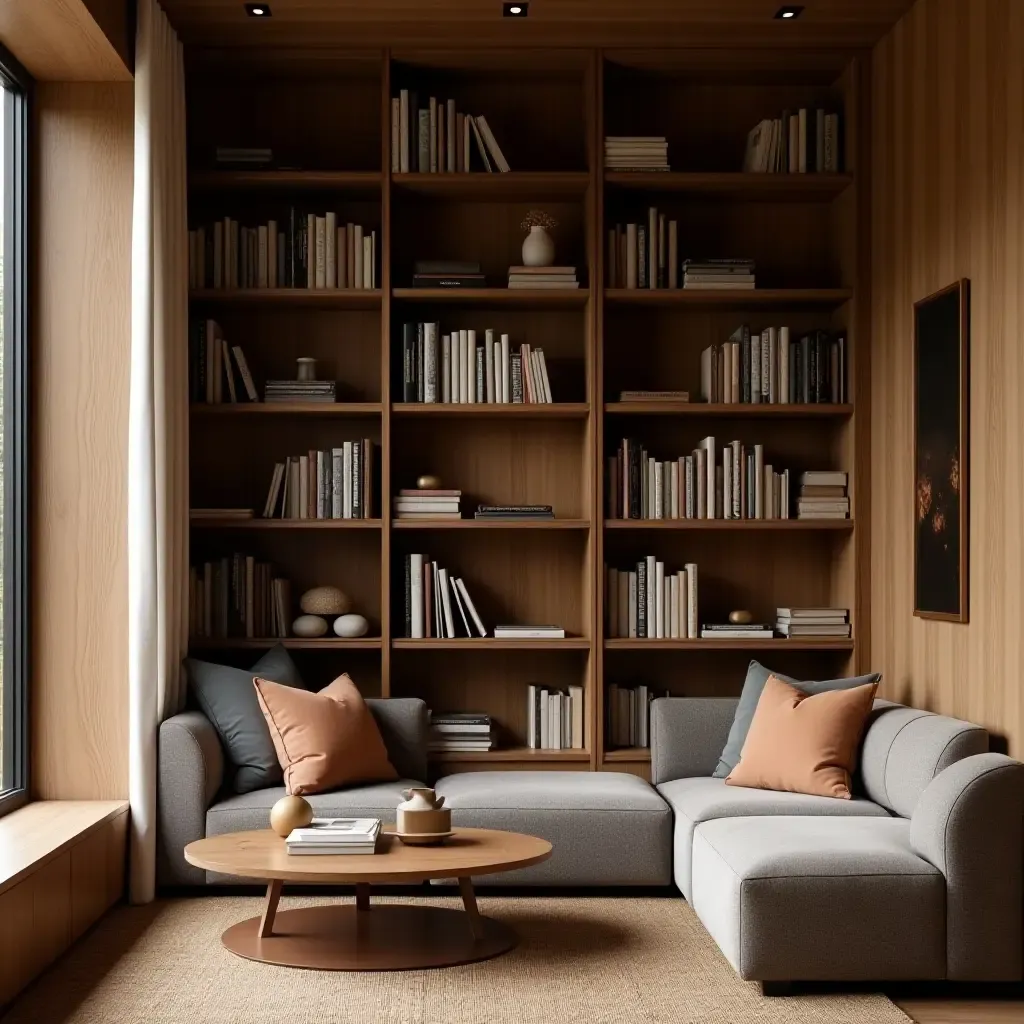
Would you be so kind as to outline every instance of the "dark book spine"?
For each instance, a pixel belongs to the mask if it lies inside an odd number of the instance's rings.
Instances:
[[[628,475],[629,489],[629,519],[641,519],[641,481],[639,444],[630,440],[628,449],[629,457]]]
[[[403,402],[416,402],[416,388],[413,363],[415,352],[416,324],[406,323],[403,326],[403,344],[402,348],[403,360]]]
[[[637,284],[639,288],[644,288],[648,287],[648,283],[647,276],[648,272],[647,261],[647,231],[646,226],[640,224],[637,228]]]
[[[799,399],[798,366],[799,361],[797,357],[797,347],[796,343],[790,341],[785,357],[788,361],[789,373],[789,390],[788,399],[790,403],[797,403]]]
[[[637,608],[636,612],[637,630],[637,638],[647,638],[647,571],[646,559],[637,563]]]
[[[425,324],[421,322],[416,325],[414,368],[415,386],[415,401],[422,403],[425,397],[424,392],[425,377],[424,356]]]
[[[411,582],[411,555],[405,555],[404,578],[404,615],[405,637],[412,637],[412,605]]]
[[[818,384],[819,366],[819,338],[816,336],[809,340],[809,401],[816,404],[819,400],[819,388]]]
[[[741,403],[750,403],[751,399],[750,391],[751,387],[751,350],[749,328],[744,328],[742,339],[740,344],[742,365],[742,384]]]
[[[831,378],[830,355],[831,339],[828,331],[820,330],[817,334],[818,351],[817,356],[818,365],[817,382],[817,402],[822,403],[831,401]]]
[[[838,362],[839,376],[838,387],[839,403],[846,403],[848,400],[848,393],[846,363],[846,338],[845,334],[841,333],[837,337],[836,342],[838,350]]]
[[[809,383],[810,357],[810,337],[805,335],[800,340],[800,362],[801,384],[801,402],[808,405],[811,401],[811,393]]]
[[[289,218],[287,234],[287,254],[285,286],[290,287],[295,287],[295,270],[296,256],[295,252],[296,230],[296,212],[294,207],[290,207],[289,212]]]
[[[419,122],[418,113],[418,96],[416,92],[410,90],[408,100],[408,138],[409,172],[417,172],[425,169],[418,166],[419,147],[418,142],[418,126]]]

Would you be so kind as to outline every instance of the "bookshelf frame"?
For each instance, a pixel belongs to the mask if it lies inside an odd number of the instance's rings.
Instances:
[[[483,52],[450,48],[412,51],[362,50],[303,69],[301,57],[254,50],[220,55],[214,73],[204,52],[189,53],[190,118],[200,122],[190,142],[189,206],[286,196],[379,205],[379,290],[201,289],[190,292],[190,316],[229,316],[244,324],[271,313],[295,329],[288,351],[300,355],[302,328],[321,317],[343,336],[354,317],[377,317],[380,378],[369,399],[330,405],[192,405],[190,412],[194,504],[200,504],[217,456],[228,460],[240,435],[252,444],[242,456],[248,477],[259,475],[262,442],[276,430],[361,433],[371,423],[382,456],[375,516],[366,520],[192,520],[193,547],[255,551],[292,575],[288,559],[323,559],[325,582],[346,588],[344,569],[352,544],[379,566],[379,602],[365,611],[380,634],[352,640],[291,638],[284,642],[312,664],[311,679],[328,651],[332,668],[348,651],[379,660],[379,673],[366,688],[367,696],[422,696],[440,710],[514,711],[533,676],[510,682],[520,651],[532,671],[544,670],[544,683],[585,686],[585,750],[541,751],[524,748],[518,722],[507,723],[510,742],[493,752],[439,755],[433,774],[488,768],[629,771],[649,776],[649,751],[605,745],[605,688],[628,674],[651,672],[654,689],[736,695],[744,681],[738,658],[753,656],[828,674],[866,669],[869,499],[867,163],[863,54],[794,53],[783,68],[767,50],[746,55],[703,51],[524,48]],[[849,472],[851,511],[848,521],[605,520],[605,454],[626,430],[675,439],[700,428],[723,439],[733,427],[806,448]],[[691,402],[626,403],[610,400],[610,358],[627,343],[622,324],[660,324],[654,345],[711,317],[782,323],[791,313],[847,329],[850,402],[842,405],[714,405]],[[639,91],[648,80],[666,91],[669,110],[716,83],[726,83],[725,112],[712,106],[704,113],[711,160],[729,147],[711,129],[716,116],[737,124],[761,87],[788,95],[835,95],[843,108],[845,171],[840,174],[752,174],[687,166],[662,174],[603,170],[603,137],[623,124],[618,88]],[[736,293],[608,288],[603,243],[615,209],[649,203],[711,203],[743,237],[742,212],[755,204],[760,219],[784,231],[788,211],[826,224],[835,281],[811,288],[798,276],[777,286]],[[396,328],[406,319],[445,318],[451,313],[513,318],[531,328],[553,315],[577,326],[582,400],[545,405],[411,405],[393,393]],[[695,551],[702,579],[717,569],[698,554],[706,544],[713,558],[726,541],[744,555],[726,560],[724,587],[761,609],[787,601],[786,572],[803,576],[797,589],[851,608],[852,640],[622,640],[604,636],[604,565],[639,548],[674,562],[682,551]],[[431,290],[407,288],[394,263],[412,210],[468,205],[507,219],[526,202],[579,205],[582,286],[576,291]],[[495,96],[501,82],[524,74],[534,114],[550,89],[551,109],[578,133],[578,166],[567,166],[568,142],[555,170],[539,166],[543,154],[505,150],[515,170],[510,173],[391,173],[390,97],[413,72],[456,82],[463,95]],[[525,568],[508,587],[527,608],[543,587],[564,593],[580,630],[564,641],[418,640],[402,637],[400,581],[403,555],[410,550],[451,552],[456,541],[485,566],[515,544]],[[203,98],[218,96],[235,65],[250,77],[271,68],[284,72],[266,102],[265,123],[310,150],[331,112],[307,110],[295,125],[287,121],[304,96],[379,96],[379,147],[372,144],[373,111],[351,112],[359,157],[307,170],[223,171],[204,168],[198,151],[231,115]],[[408,446],[466,445],[465,478],[443,480],[473,495],[481,460],[503,459],[523,431],[539,446],[548,438],[560,452],[549,464],[522,466],[528,485],[575,514],[542,522],[391,521],[390,497],[409,482]],[[193,652],[244,662],[273,639],[191,640]],[[535,563],[557,551],[556,578]],[[637,133],[648,132],[658,111],[646,110]],[[254,492],[236,496],[235,505],[262,504]],[[462,658],[472,658],[473,688],[465,680]],[[441,238],[462,245],[469,257],[475,238]],[[808,545],[813,553],[789,561],[795,545]],[[344,374],[344,345],[339,343],[337,377]],[[458,682],[444,680],[445,665],[457,668]],[[693,378],[671,384],[698,390]],[[699,109],[687,121],[702,130]],[[379,167],[363,164],[379,149]],[[570,121],[578,98],[580,126]]]

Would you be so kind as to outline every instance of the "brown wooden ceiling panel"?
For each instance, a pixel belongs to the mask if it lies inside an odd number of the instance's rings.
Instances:
[[[500,0],[269,0],[273,14],[269,19],[248,18],[241,0],[161,0],[171,19],[186,42],[203,46],[466,45],[473,42],[490,45],[620,46],[624,45],[751,46],[834,46],[857,48],[872,45],[907,11],[913,0],[806,0],[803,15],[792,23],[772,18],[782,0],[530,0],[528,19],[503,19]]]

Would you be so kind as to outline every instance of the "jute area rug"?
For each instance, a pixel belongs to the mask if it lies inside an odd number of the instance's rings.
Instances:
[[[268,966],[240,959],[222,948],[219,935],[227,926],[259,912],[260,900],[249,897],[197,897],[115,910],[31,987],[2,1019],[6,1024],[318,1024],[703,1024],[906,1024],[910,1020],[883,995],[841,992],[765,999],[756,984],[741,982],[682,898],[491,898],[481,895],[481,911],[511,924],[522,938],[519,947],[501,958],[475,965],[431,971],[356,974],[317,972]],[[312,905],[329,900],[284,897],[281,908]],[[439,898],[429,902],[454,907],[455,899]]]

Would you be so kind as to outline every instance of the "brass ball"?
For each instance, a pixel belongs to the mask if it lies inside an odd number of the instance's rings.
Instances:
[[[441,481],[439,477],[435,475],[421,475],[416,482],[416,488],[424,490],[433,490],[440,489],[441,485]]]
[[[743,625],[751,623],[753,617],[751,612],[747,610],[734,610],[729,613],[728,619],[731,624]]]
[[[270,813],[270,824],[273,831],[283,838],[288,836],[294,829],[307,827],[313,820],[313,810],[309,802],[299,796],[290,795],[281,798],[272,807]]]

